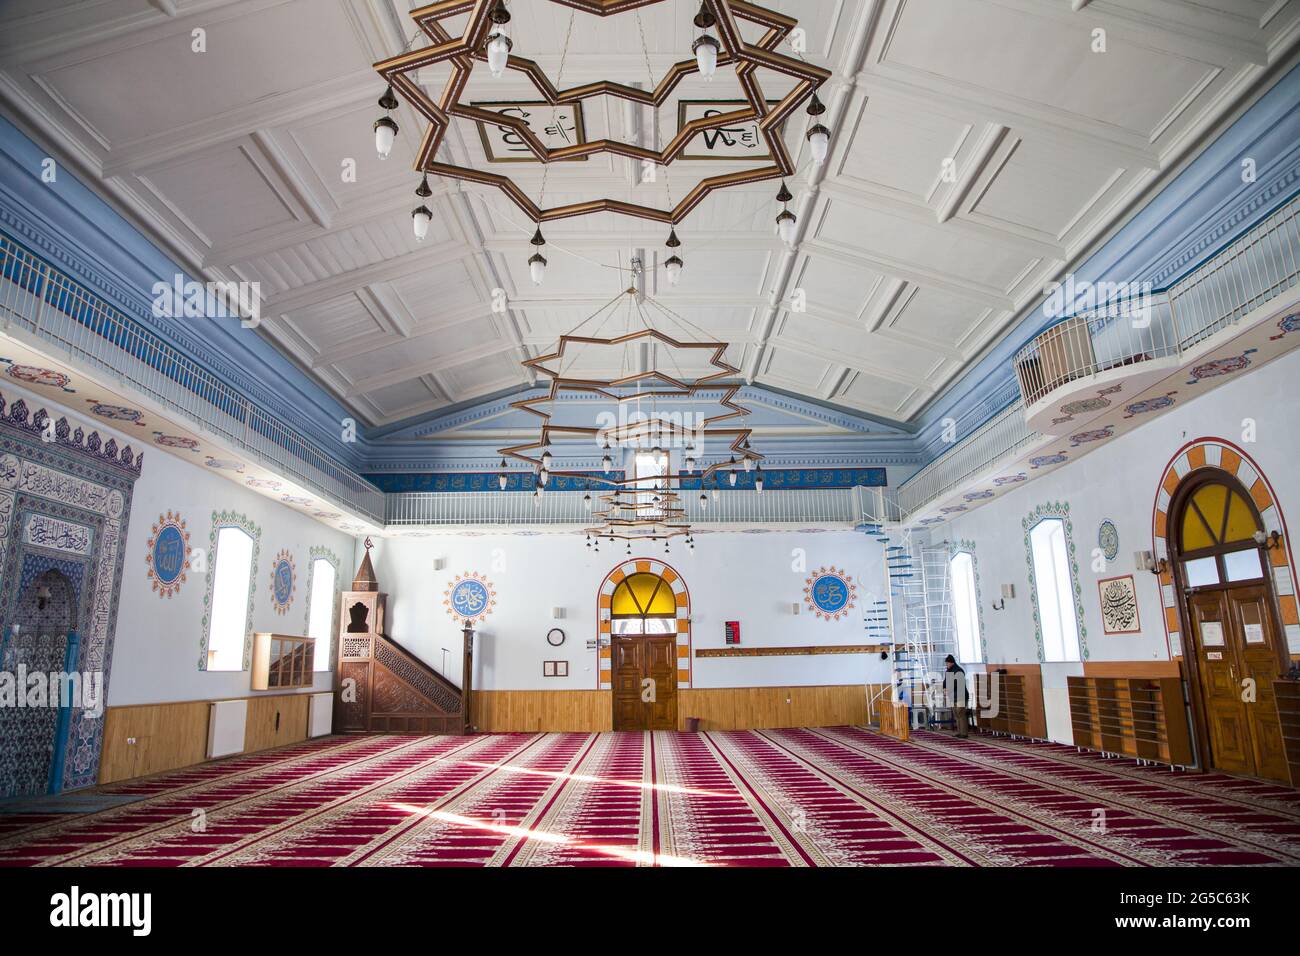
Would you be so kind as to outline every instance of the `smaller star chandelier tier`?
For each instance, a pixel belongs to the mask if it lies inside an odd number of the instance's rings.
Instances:
[[[734,487],[739,470],[754,470],[754,488],[763,492],[762,455],[751,447],[752,430],[741,423],[751,412],[736,400],[740,387],[734,380],[739,370],[725,360],[728,343],[713,340],[686,319],[631,286],[560,338],[555,349],[521,363],[550,381],[546,394],[513,402],[511,406],[541,420],[537,439],[501,449],[500,488],[509,486],[508,462],[522,463],[531,470],[535,501],[539,506],[550,477],[559,476],[587,486],[584,503],[598,524],[585,529],[588,548],[599,549],[600,541],[632,545],[682,538],[692,551],[695,541],[681,492],[690,482],[699,488],[699,510],[703,512],[725,482]],[[616,409],[603,424],[561,423],[554,417],[568,395],[606,398]],[[646,451],[658,470],[648,475],[615,467],[614,450],[634,453],[634,462]],[[571,458],[602,456],[600,472],[557,466],[552,447]],[[708,444],[725,447],[724,455],[706,463],[703,454]],[[601,334],[610,323],[617,323],[621,312],[623,331]],[[655,327],[650,321],[656,315],[673,333]],[[696,410],[700,405],[716,407],[711,415]],[[669,449],[679,448],[676,471]],[[603,488],[598,507],[590,493]]]
[[[728,342],[679,338],[652,326],[648,308],[687,331],[695,331],[685,319],[631,287],[562,337],[554,351],[526,360],[522,364],[550,380],[546,394],[510,404],[542,420],[536,440],[501,448],[503,489],[507,482],[507,460],[525,464],[536,473],[536,488],[542,489],[553,475],[627,493],[680,488],[685,481],[698,481],[702,489],[712,479],[716,486],[724,474],[734,487],[734,470],[757,468],[756,487],[761,491],[762,455],[751,447],[752,429],[737,423],[726,428],[719,425],[750,415],[749,409],[735,401],[741,385],[720,381],[737,377],[740,369],[724,360]],[[644,477],[614,471],[611,451],[617,448],[639,448],[661,454],[665,446],[687,448],[682,471],[657,476],[652,487]],[[617,420],[606,425],[556,423],[553,411],[565,393],[604,396],[621,409]],[[572,368],[597,349],[619,351],[621,365],[629,366],[629,347],[644,344],[645,368],[612,376],[576,373]],[[603,454],[601,473],[555,467],[551,448],[557,440],[579,442],[593,440]],[[725,442],[728,456],[697,468],[695,449]],[[598,334],[617,312],[620,299],[627,303],[626,332],[605,336]],[[676,406],[710,400],[719,408],[717,414],[687,416]],[[698,375],[681,368],[686,356],[695,358]],[[599,321],[593,334],[581,334],[579,329]],[[634,414],[623,414],[632,405]]]

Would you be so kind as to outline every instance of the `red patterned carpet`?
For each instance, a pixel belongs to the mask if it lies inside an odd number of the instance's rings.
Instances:
[[[978,865],[991,866],[1300,865],[1300,793],[1288,788],[1214,774],[1184,774],[1078,752],[1072,747],[977,737],[963,741],[924,732],[906,744],[854,727],[695,734],[496,734],[471,737],[335,737],[105,788],[100,793],[140,798],[91,813],[0,812],[0,864],[138,866],[678,866]]]

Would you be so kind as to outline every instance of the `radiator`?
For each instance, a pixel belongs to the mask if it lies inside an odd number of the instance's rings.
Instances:
[[[312,694],[310,698],[309,705],[308,738],[317,737],[329,734],[332,730],[332,706],[334,696],[332,692]]]
[[[244,752],[248,704],[247,700],[213,701],[210,707],[207,753],[209,759]]]

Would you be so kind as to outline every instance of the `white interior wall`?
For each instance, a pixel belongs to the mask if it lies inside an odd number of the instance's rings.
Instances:
[[[477,629],[475,688],[529,690],[596,689],[598,681],[597,650],[586,645],[597,636],[597,592],[609,572],[629,559],[625,550],[605,545],[597,555],[587,552],[582,535],[525,535],[439,536],[377,540],[373,560],[382,590],[390,594],[387,629],[396,641],[442,671],[454,681],[461,683],[461,627],[443,605],[445,593],[457,575],[475,571],[486,577],[496,592],[497,605]],[[860,533],[847,532],[699,533],[694,556],[678,540],[666,556],[662,547],[634,550],[632,558],[662,559],[682,575],[690,592],[694,647],[723,647],[725,621],[741,621],[741,646],[864,644],[863,601],[884,596],[880,545]],[[889,682],[887,664],[876,655],[833,655],[694,659],[693,687],[795,686]],[[804,606],[796,616],[790,604],[802,602],[804,583],[812,571],[832,565],[852,576],[858,587],[856,607],[838,621],[820,620]],[[542,677],[542,661],[569,660],[568,678]],[[556,625],[566,631],[567,641],[558,649],[546,644],[546,633]],[[565,609],[562,621],[551,618],[554,607]],[[444,570],[434,570],[437,557],[447,559]]]
[[[311,546],[328,546],[340,559],[340,579],[345,587],[355,571],[353,538],[243,486],[202,465],[204,455],[192,454],[193,463],[149,443],[143,435],[115,430],[99,419],[50,401],[46,395],[4,382],[6,399],[24,398],[31,410],[45,409],[56,419],[65,416],[72,425],[144,452],[142,472],[134,487],[126,544],[108,694],[108,706],[252,696],[249,671],[206,672],[198,670],[207,573],[190,571],[178,592],[169,598],[151,589],[146,560],[153,527],[169,509],[186,520],[191,548],[208,548],[214,509],[243,513],[263,529],[256,574],[252,630],[300,635],[305,633]],[[269,596],[272,561],[281,548],[291,551],[298,575],[292,604],[284,616],[276,613]],[[317,672],[313,690],[329,690],[333,685],[331,672]]]
[[[1169,659],[1157,578],[1149,572],[1134,569],[1134,551],[1153,549],[1152,520],[1159,482],[1169,461],[1187,442],[1206,437],[1221,437],[1241,446],[1255,459],[1272,485],[1286,515],[1300,504],[1300,480],[1294,470],[1300,458],[1300,431],[1294,420],[1295,383],[1300,373],[1300,352],[1291,352],[1267,365],[1243,374],[1044,476],[1035,479],[934,531],[935,537],[973,541],[981,580],[990,661],[998,664],[1037,662],[1023,520],[1040,504],[1059,502],[1069,503],[1090,661],[1144,661]],[[1101,622],[1098,579],[1133,573],[1140,607],[1140,633],[1105,636]],[[1083,673],[1080,663],[1044,666],[1043,670],[1049,729],[1052,739],[1069,740],[1068,702],[1065,696],[1065,675]],[[1099,524],[1109,517],[1119,532],[1119,554],[1099,571],[1093,567]],[[1001,612],[991,608],[1003,583],[1014,583],[1016,595]],[[1254,422],[1254,441],[1245,430]]]

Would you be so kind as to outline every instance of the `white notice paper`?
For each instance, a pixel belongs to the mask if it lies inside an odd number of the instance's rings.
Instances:
[[[1201,623],[1201,636],[1203,645],[1208,646],[1223,646],[1225,642],[1223,635],[1223,631],[1221,622],[1213,621],[1206,621]]]
[[[1245,625],[1245,639],[1247,644],[1261,644],[1265,643],[1265,638],[1262,624],[1258,623],[1251,624],[1249,623]]]

